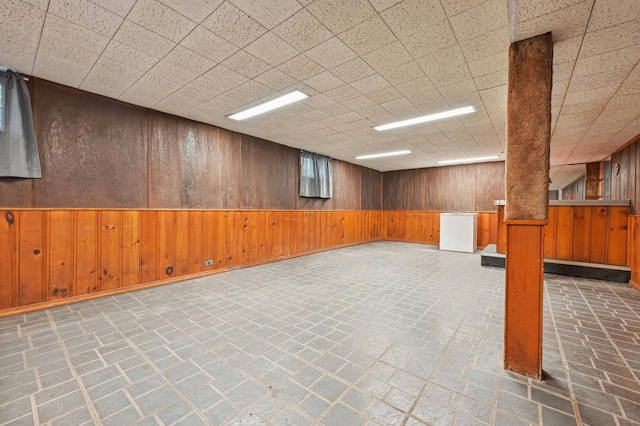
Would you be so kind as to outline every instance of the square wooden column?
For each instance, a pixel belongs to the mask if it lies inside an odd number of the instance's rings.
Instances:
[[[552,35],[549,33],[514,43],[509,47],[509,62],[507,121],[506,190],[505,222],[507,229],[504,364],[506,369],[538,380],[542,379],[543,258],[544,227],[547,219],[548,203],[550,135],[552,71]]]

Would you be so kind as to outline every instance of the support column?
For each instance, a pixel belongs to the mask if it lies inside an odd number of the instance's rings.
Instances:
[[[538,380],[542,380],[543,260],[544,226],[547,220],[548,204],[552,68],[552,44],[551,32],[515,43],[510,46],[507,115],[506,193],[505,220],[507,227],[504,366],[504,368]]]
[[[600,200],[602,199],[603,163],[601,162],[586,163],[586,181],[585,196],[586,200]]]

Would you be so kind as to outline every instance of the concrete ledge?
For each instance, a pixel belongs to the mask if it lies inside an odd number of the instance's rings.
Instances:
[[[629,283],[631,276],[631,268],[623,266],[571,261],[555,259],[544,259],[544,273],[570,276],[608,281],[622,283]],[[481,266],[487,266],[504,268],[506,260],[505,255],[496,252],[496,244],[491,244],[484,249],[481,253]]]

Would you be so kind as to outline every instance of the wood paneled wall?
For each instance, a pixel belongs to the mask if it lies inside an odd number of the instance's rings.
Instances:
[[[615,164],[618,164],[619,171],[617,175],[614,173],[611,174],[611,187],[610,191],[612,200],[622,200],[627,199],[631,200],[630,215],[640,215],[640,148],[638,148],[639,140],[630,144],[621,150],[611,155],[611,169],[615,168]]]
[[[496,211],[493,200],[504,199],[504,162],[484,163],[387,172],[383,173],[383,210],[401,210],[459,212]]]
[[[630,284],[635,288],[640,291],[640,216],[629,216],[628,225],[628,258],[629,260],[628,265],[631,269],[631,279]]]
[[[413,242],[438,245],[440,240],[440,212],[396,211],[383,211],[382,220],[385,226],[383,238],[387,240]],[[494,212],[477,213],[477,248],[482,249],[488,245],[497,243],[498,223],[498,215]]]
[[[334,182],[335,196],[330,200],[309,199],[298,197],[299,150],[257,138],[121,102],[32,77],[30,84],[35,126],[44,178],[31,180],[0,178],[0,208],[33,208],[226,209],[381,210],[382,173],[334,159]]]
[[[167,282],[240,266],[262,263],[327,249],[377,240],[382,237],[382,211],[359,211],[216,210],[3,210],[0,219],[0,304],[0,310],[54,301],[71,297],[118,291],[141,285]],[[212,266],[204,266],[204,260],[213,260]]]
[[[562,189],[562,200],[585,200],[586,196],[586,176],[583,176],[578,179]]]
[[[628,265],[627,252],[628,218],[628,207],[612,206],[608,207],[598,206],[549,206],[548,222],[544,229],[544,257],[547,258],[616,265]],[[501,219],[499,224],[497,252],[505,253],[506,247],[506,226]],[[499,216],[504,207],[500,205]]]

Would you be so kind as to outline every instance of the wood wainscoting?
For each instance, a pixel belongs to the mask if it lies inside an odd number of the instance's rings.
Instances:
[[[432,211],[403,211],[383,211],[383,222],[385,225],[385,230],[384,239],[398,241],[413,242],[438,245],[440,240],[440,212]],[[477,245],[478,249],[484,249],[488,244],[496,243],[498,232],[498,216],[497,212],[479,212],[477,215]]]
[[[630,265],[627,258],[628,206],[576,206],[549,206],[547,225],[544,228],[544,258],[615,265]],[[506,249],[506,224],[501,219],[499,222],[497,251],[504,254]],[[499,217],[502,213],[504,206],[499,206]]]
[[[0,317],[88,299],[99,295],[112,294],[213,273],[236,267],[263,263],[334,248],[382,239],[382,211],[373,211],[209,210],[79,210],[19,209],[1,211],[0,223]],[[211,266],[204,266],[211,259]]]
[[[628,216],[628,265],[631,269],[631,279],[629,283],[630,285],[640,291],[640,216],[634,216]]]

